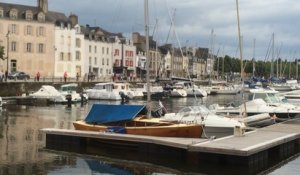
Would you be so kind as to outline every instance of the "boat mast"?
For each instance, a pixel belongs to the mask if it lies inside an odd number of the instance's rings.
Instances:
[[[270,77],[274,76],[274,38],[275,36],[273,32],[272,34],[272,57],[271,66]]]
[[[148,107],[147,117],[150,118],[151,116],[151,106],[150,89],[150,76],[149,67],[150,63],[149,52],[149,17],[148,4],[148,0],[144,0],[144,13],[145,29],[146,47],[146,68],[147,72],[146,76],[147,92],[147,109]]]
[[[243,61],[242,44],[241,37],[240,26],[239,9],[239,5],[238,0],[236,0],[237,15],[238,31],[239,47],[240,53],[240,57],[241,71],[242,91],[241,89],[243,103],[244,105],[244,110],[245,108],[244,115],[242,116],[247,117],[247,114],[246,105],[244,101],[244,72]]]
[[[256,40],[254,37],[253,46],[253,77],[255,77],[255,50],[256,44]]]

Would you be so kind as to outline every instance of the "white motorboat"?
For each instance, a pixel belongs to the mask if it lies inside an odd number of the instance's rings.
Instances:
[[[289,83],[275,83],[271,85],[270,84],[270,88],[272,88],[277,91],[288,91],[295,90],[296,88],[295,86]]]
[[[300,110],[300,107],[297,106],[288,102],[287,103],[283,97],[280,97],[280,93],[277,91],[273,89],[264,89],[260,88],[262,89],[254,89],[250,90],[249,100],[259,99],[263,99],[267,104],[271,106],[282,107],[289,109],[298,110]]]
[[[78,84],[74,83],[69,83],[71,84],[65,84],[61,86],[59,91],[64,97],[65,95],[66,99],[69,94],[71,97],[71,101],[72,103],[81,102],[85,102],[89,99],[88,98],[87,94],[83,93],[77,93]]]
[[[270,105],[260,98],[256,99],[254,99],[247,102],[238,106],[220,106],[216,104],[210,106],[210,109],[217,113],[218,114],[235,114],[239,115],[244,113],[246,112],[248,117],[249,116],[255,115],[259,114],[264,113],[269,113],[271,117],[272,116],[279,118],[289,118],[297,116],[300,112],[296,107],[290,107],[282,105],[275,105],[277,104]]]
[[[217,95],[215,94],[222,95],[234,95],[240,93],[240,89],[241,90],[239,87],[235,87],[230,85],[231,86],[225,85],[221,85],[223,86],[212,86],[210,90],[210,95]]]
[[[122,94],[126,96],[126,98],[132,99],[134,97],[134,93],[129,89],[129,84],[127,83],[119,83],[109,82],[107,83],[97,83],[92,89],[88,89],[84,92],[86,92],[89,99],[111,100],[122,100],[121,94],[122,96]]]
[[[175,84],[176,85],[172,86],[172,90],[170,92],[170,96],[173,97],[187,97],[187,92],[184,88],[184,85],[182,84],[177,84],[179,83]]]
[[[66,103],[67,101],[64,95],[63,95],[56,89],[52,86],[48,85],[43,85],[39,90],[33,93],[29,94],[29,97],[34,98],[41,99],[45,99],[51,101],[49,102],[58,103]]]
[[[233,135],[234,127],[245,127],[245,125],[243,121],[238,119],[233,118],[229,118],[221,115],[217,115],[202,105],[198,106],[192,106],[186,107],[181,110],[177,113],[170,113],[164,114],[166,115],[162,117],[164,120],[171,121],[173,120],[185,123],[196,123],[203,124],[205,125],[204,132],[208,137],[212,136],[221,137],[231,135]]]
[[[207,93],[206,90],[203,89],[198,87],[197,85],[186,82],[179,82],[175,84],[175,87],[183,87],[183,89],[187,92],[187,96],[190,97],[195,97],[193,96],[202,97],[207,97]]]
[[[279,98],[284,101],[292,104],[299,105],[300,103],[300,90],[296,90],[287,92],[279,93],[278,94]]]

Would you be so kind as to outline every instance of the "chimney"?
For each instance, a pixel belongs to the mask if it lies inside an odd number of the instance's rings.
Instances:
[[[46,13],[48,12],[48,0],[38,0],[38,9],[43,12]]]
[[[74,26],[78,24],[78,16],[74,14],[71,14],[69,17],[69,19],[71,23],[71,27],[74,28]]]

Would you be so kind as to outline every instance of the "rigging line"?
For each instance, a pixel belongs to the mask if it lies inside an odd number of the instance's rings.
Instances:
[[[173,14],[171,18],[171,16],[169,8],[168,9],[168,13],[169,17],[171,20],[171,22],[167,37],[165,44],[166,43],[167,45],[171,32],[174,25],[173,23],[174,21],[173,20],[175,17],[176,9],[177,8],[173,9]]]
[[[113,28],[117,28],[118,27],[114,25],[117,23],[117,19],[119,18],[121,11],[121,3],[119,2],[123,2],[122,0],[118,0],[118,2],[116,4],[114,15],[115,16],[112,16],[111,24],[110,25],[109,30],[111,31],[115,31],[115,32],[117,31],[113,30]]]
[[[169,16],[173,25],[172,24],[174,34],[176,38],[176,40],[178,44],[182,58],[184,58],[184,56],[181,44],[177,33],[175,29],[175,25],[174,18],[170,18],[172,17],[170,16]],[[194,83],[191,79],[191,78],[188,65],[187,64],[186,70],[185,70],[187,74],[189,80],[193,87],[194,87]],[[195,100],[198,101],[197,96],[194,92],[194,94]],[[176,10],[175,8],[175,10],[174,13]],[[168,14],[170,15],[170,13]]]
[[[269,58],[271,50],[271,46],[273,38],[271,36],[270,42],[269,40],[269,45],[268,46],[266,55],[264,61],[265,63]]]

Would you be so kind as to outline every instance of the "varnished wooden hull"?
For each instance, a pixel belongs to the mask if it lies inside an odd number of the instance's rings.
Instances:
[[[120,130],[125,129],[124,133],[128,134],[141,135],[153,136],[166,137],[177,137],[196,138],[200,138],[202,134],[203,130],[203,126],[198,124],[177,124],[162,122],[161,124],[159,123],[155,124],[157,125],[147,126],[147,122],[135,122],[136,126],[121,126],[117,125],[113,126],[101,125],[97,125],[89,124],[83,121],[77,121],[73,123],[73,124],[76,130],[85,130],[89,131],[106,132],[117,132],[116,130]]]

